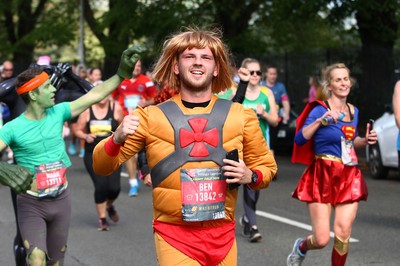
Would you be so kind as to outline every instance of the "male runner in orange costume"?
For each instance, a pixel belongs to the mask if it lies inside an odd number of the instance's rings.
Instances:
[[[159,265],[169,265],[173,262],[180,265],[237,265],[237,248],[235,238],[235,211],[237,196],[237,188],[229,189],[228,185],[234,183],[247,185],[254,189],[266,188],[277,171],[276,163],[259,127],[257,118],[253,110],[244,108],[241,104],[217,98],[214,94],[232,85],[227,48],[222,42],[220,32],[189,29],[175,35],[164,44],[163,52],[154,69],[153,78],[161,84],[167,83],[172,88],[177,88],[180,92],[167,101],[156,106],[136,109],[132,115],[127,115],[119,127],[113,135],[96,146],[93,156],[93,168],[99,174],[106,175],[110,173],[135,154],[145,147],[151,172],[153,191],[154,234],[157,257]],[[238,148],[240,161],[225,159],[226,153]]]

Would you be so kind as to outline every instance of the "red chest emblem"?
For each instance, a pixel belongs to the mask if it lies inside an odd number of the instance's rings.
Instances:
[[[208,123],[208,119],[204,118],[193,118],[188,120],[188,122],[192,130],[193,131],[189,131],[185,129],[180,129],[179,135],[179,139],[181,148],[184,148],[193,143],[194,143],[189,155],[193,157],[205,157],[209,155],[206,145],[206,143],[211,146],[217,147],[219,140],[219,136],[217,128],[213,128],[205,132],[204,131]]]
[[[356,133],[356,129],[352,126],[342,126],[342,128],[341,129],[344,134],[346,139],[348,140],[352,140],[354,137]]]

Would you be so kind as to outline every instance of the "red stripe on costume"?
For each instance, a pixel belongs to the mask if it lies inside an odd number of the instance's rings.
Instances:
[[[113,157],[117,156],[120,150],[121,144],[116,144],[113,140],[113,136],[111,136],[106,142],[104,145],[104,149],[107,154],[108,155],[112,157]]]
[[[263,177],[262,173],[258,170],[251,170],[253,171],[257,174],[258,178],[257,177],[257,182],[253,184],[247,184],[251,187],[250,188],[256,187],[262,182],[263,178]]]

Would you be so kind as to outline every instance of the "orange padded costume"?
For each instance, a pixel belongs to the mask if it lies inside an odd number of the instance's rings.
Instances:
[[[173,127],[159,106],[149,106],[143,109],[138,107],[133,114],[140,117],[138,130],[121,146],[119,153],[114,156],[107,153],[104,147],[107,139],[99,143],[94,150],[94,158],[93,167],[96,173],[103,175],[107,175],[116,169],[124,162],[145,147],[150,169],[154,168],[160,161],[175,151],[175,135]],[[267,188],[277,170],[276,162],[264,139],[258,124],[258,120],[253,109],[245,109],[241,104],[232,103],[221,132],[221,140],[223,149],[227,151],[238,149],[240,158],[244,160],[247,167],[259,174],[259,181],[251,188],[258,189]],[[237,196],[237,189],[229,190],[226,185],[225,212],[226,218],[196,222],[187,222],[182,219],[182,207],[180,169],[211,168],[221,167],[216,162],[202,158],[202,161],[195,161],[185,162],[155,186],[153,181],[153,202],[154,224],[164,223],[175,226],[194,227],[213,230],[217,228],[232,225],[234,219]],[[184,115],[189,115],[209,114],[217,101],[224,101],[213,96],[208,106],[204,108],[186,108],[182,103],[180,93],[169,100],[174,102]],[[235,230],[230,230],[231,241],[235,238]]]

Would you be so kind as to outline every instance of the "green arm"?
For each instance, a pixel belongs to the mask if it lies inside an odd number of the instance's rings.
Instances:
[[[142,47],[136,46],[132,46],[123,52],[121,58],[120,64],[118,69],[117,74],[108,79],[103,83],[96,86],[87,93],[74,101],[70,103],[72,118],[78,115],[95,103],[99,102],[114,91],[122,81],[125,78],[130,78],[136,62],[140,59],[140,55],[143,51]]]

